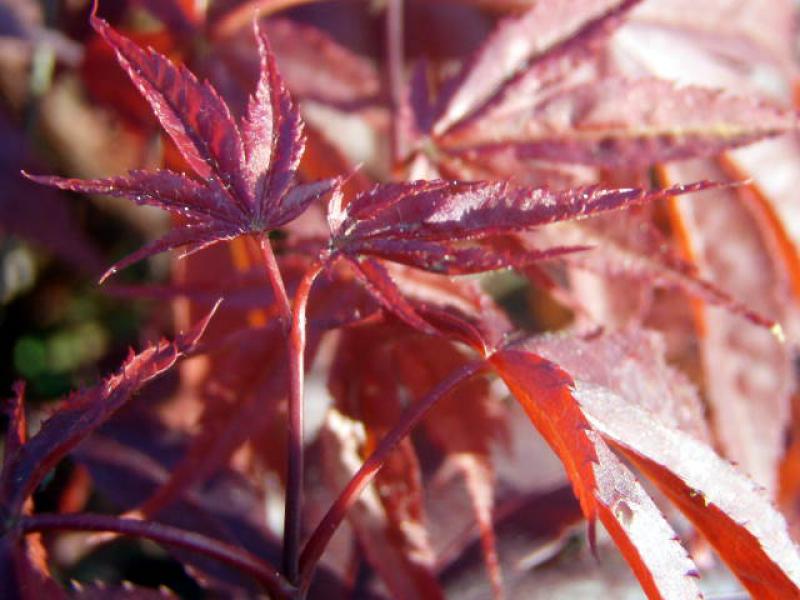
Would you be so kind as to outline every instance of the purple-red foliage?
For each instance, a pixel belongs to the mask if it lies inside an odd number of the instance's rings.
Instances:
[[[168,285],[108,287],[114,295],[171,301],[179,320],[198,322],[189,332],[131,355],[114,375],[63,400],[29,437],[22,383],[11,400],[0,486],[0,588],[3,598],[65,597],[66,593],[49,572],[45,532],[94,531],[151,539],[169,549],[210,594],[267,594],[274,598],[341,597],[444,598],[461,555],[477,538],[492,596],[516,595],[517,566],[505,559],[502,534],[515,522],[532,524],[557,555],[576,510],[500,510],[514,493],[549,499],[547,488],[514,490],[514,476],[541,468],[545,455],[513,457],[520,415],[505,398],[508,391],[559,462],[588,524],[588,546],[602,558],[609,546],[595,528],[601,523],[649,599],[699,598],[708,557],[695,563],[668,519],[680,511],[754,598],[800,598],[800,557],[785,518],[797,525],[797,465],[786,459],[784,489],[775,489],[781,453],[752,436],[741,439],[749,475],[732,464],[731,428],[747,419],[725,416],[719,390],[735,389],[731,410],[751,410],[771,381],[785,374],[796,330],[800,269],[794,229],[778,200],[729,176],[748,172],[735,149],[770,137],[795,135],[796,115],[790,107],[749,87],[721,89],[663,79],[652,61],[624,54],[638,26],[681,30],[674,13],[649,21],[643,0],[544,0],[494,3],[502,15],[486,39],[454,69],[443,38],[433,59],[406,66],[403,1],[386,1],[385,81],[371,58],[356,53],[370,38],[353,31],[354,23],[373,22],[365,13],[331,36],[313,23],[339,6],[298,11],[279,21],[253,17],[306,2],[214,2],[207,14],[189,2],[130,2],[124,11],[146,10],[163,25],[171,57],[141,46],[92,13],[89,20],[163,128],[165,167],[94,179],[24,174],[35,182],[77,193],[125,198],[170,212],[171,231],[113,265],[102,278],[162,251],[184,248]],[[40,513],[30,498],[44,479],[69,453],[89,471],[95,490],[111,497],[123,515]],[[532,305],[514,309],[466,275],[512,270],[531,282]],[[178,391],[110,420],[138,391],[186,356]],[[772,300],[758,301],[757,288],[733,272],[738,247],[720,223],[735,227]],[[746,356],[777,356],[750,379],[708,362],[723,349]],[[779,437],[787,425],[791,382],[780,388],[781,412],[762,417]],[[89,587],[76,591],[77,597],[151,597],[147,590]],[[452,503],[452,527],[429,522],[436,502]],[[537,337],[515,325],[533,314],[540,327],[565,330]],[[683,42],[712,61],[717,39]],[[746,26],[727,52],[760,42]],[[76,258],[88,250],[66,240],[51,246]],[[261,513],[277,501],[284,503],[280,526]],[[467,11],[486,22],[494,21],[473,8],[437,5],[434,11]],[[149,121],[123,115],[134,129]],[[782,491],[784,515],[772,504]]]

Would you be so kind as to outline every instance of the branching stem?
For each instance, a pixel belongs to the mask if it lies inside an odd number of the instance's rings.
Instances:
[[[304,358],[306,341],[306,308],[310,291],[314,281],[321,269],[321,263],[314,263],[301,281],[295,295],[294,308],[290,303],[283,279],[268,236],[264,234],[259,241],[269,282],[284,319],[287,341],[289,372],[288,425],[286,491],[284,520],[282,569],[289,582],[296,582],[298,575],[298,562],[302,520],[302,487],[304,463],[303,415]]]
[[[291,305],[280,270],[275,257],[268,234],[265,233],[260,237],[259,242],[270,286],[275,296],[275,300],[278,304],[285,320],[286,328],[288,329],[291,316]]]
[[[288,342],[289,350],[289,359],[290,393],[288,407],[288,455],[283,547],[283,571],[289,581],[296,583],[299,572],[299,559],[303,495],[302,490],[304,463],[303,412],[304,357],[306,344],[306,310],[310,292],[314,282],[324,265],[316,261],[305,274],[299,285],[295,294],[291,326]]]

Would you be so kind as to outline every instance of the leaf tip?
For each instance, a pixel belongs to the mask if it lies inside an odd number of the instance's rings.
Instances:
[[[99,0],[93,0],[89,18],[90,23],[93,29],[99,34],[104,37],[105,32],[108,27],[107,22],[103,19],[97,16],[99,8]]]
[[[98,281],[98,285],[104,285],[105,281],[118,272],[118,267],[115,265],[113,265],[104,272],[101,276]]]
[[[23,380],[16,380],[12,385],[12,390],[14,395],[13,400],[18,403],[24,396],[26,388],[26,382]]]
[[[205,332],[220,306],[223,302],[224,298],[219,298],[206,315],[202,318],[188,331],[182,334],[178,338],[178,345],[183,352],[193,349],[205,333]]]
[[[259,56],[262,62],[262,65],[268,64],[271,60],[274,60],[274,54],[268,37],[259,20],[261,13],[260,9],[254,9],[252,19],[254,35],[257,42]]]
[[[263,41],[268,43],[267,40],[266,35],[263,31],[259,19],[262,11],[255,7],[252,14],[252,27],[257,41],[260,47]]]

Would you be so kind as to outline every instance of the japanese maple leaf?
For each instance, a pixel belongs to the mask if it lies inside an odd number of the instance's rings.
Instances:
[[[546,178],[543,164],[569,163],[599,167],[631,167],[696,156],[707,156],[796,128],[797,121],[793,112],[755,97],[739,96],[700,86],[683,86],[654,77],[629,78],[607,73],[597,60],[598,51],[640,0],[547,0],[535,3],[526,13],[503,20],[455,77],[445,82],[438,94],[433,94],[423,68],[418,69],[397,115],[398,157],[405,160],[412,174],[430,176],[437,173],[467,177],[471,171],[488,169],[501,177],[525,177],[531,170]]]
[[[567,343],[557,338],[537,338],[505,347],[493,355],[490,361],[534,424],[564,464],[587,520],[600,519],[632,568],[649,598],[699,598],[693,578],[698,574],[653,502],[608,447],[620,452],[697,526],[748,590],[757,598],[796,598],[800,589],[800,558],[783,519],[760,488],[703,442],[670,422],[665,416],[678,420],[689,404],[699,405],[696,398],[679,397],[680,383],[665,365],[654,363],[648,353],[638,359],[632,351],[647,341],[640,335],[624,334],[610,339]],[[646,368],[626,373],[624,365],[640,361]],[[661,406],[668,397],[674,408]],[[609,356],[618,354],[616,361],[604,362]]]
[[[462,366],[411,407],[392,431],[386,434],[312,535],[301,559],[305,581],[335,528],[362,489],[370,483],[407,434],[445,397],[489,365],[502,379],[540,433],[561,460],[588,522],[601,521],[630,565],[649,599],[702,598],[695,580],[699,574],[667,520],[627,466],[614,453],[621,453],[696,525],[754,597],[774,598],[797,597],[800,581],[800,556],[788,533],[786,523],[759,487],[718,455],[705,441],[707,434],[694,420],[703,408],[691,385],[665,362],[662,343],[651,334],[631,331],[606,337],[537,337],[503,346],[486,358]]]
[[[146,383],[170,369],[181,357],[194,351],[217,307],[218,304],[189,331],[177,337],[174,342],[162,341],[149,347],[137,354],[131,353],[118,371],[97,385],[77,393],[66,400],[42,425],[38,433],[29,439],[24,435],[23,388],[20,384],[12,409],[15,416],[11,426],[19,429],[21,442],[6,450],[0,482],[1,515],[6,519],[12,518],[22,511],[24,503],[49,471],[81,441],[107,420],[118,410]]]
[[[721,192],[705,198],[702,208],[680,200],[670,205],[670,221],[683,255],[695,263],[708,279],[754,308],[783,324],[788,340],[797,339],[797,309],[800,298],[800,244],[796,190],[800,177],[800,156],[797,136],[786,136],[728,152],[718,159],[663,165],[659,179],[663,182],[677,182],[700,177],[750,179],[751,185],[736,191]],[[757,93],[788,105],[793,101],[792,82],[796,75],[794,18],[797,8],[792,0],[778,0],[767,5],[756,2],[709,2],[688,13],[689,2],[685,0],[646,3],[625,25],[608,49],[609,68],[628,76],[646,75],[678,79],[689,84],[711,85],[736,93]],[[692,312],[699,341],[699,356],[692,359],[701,364],[710,420],[722,451],[774,494],[778,488],[777,465],[785,455],[787,428],[794,389],[793,344],[783,344],[708,305],[696,305]]]
[[[103,275],[101,281],[120,269],[156,253],[179,247],[188,247],[187,254],[215,243],[248,234],[260,235],[286,224],[298,216],[315,200],[323,196],[337,185],[337,178],[297,185],[295,174],[305,146],[302,120],[280,76],[266,36],[255,26],[261,60],[260,79],[245,116],[237,126],[228,107],[210,83],[199,81],[187,68],[176,66],[156,51],[143,49],[115,31],[104,21],[93,15],[91,21],[94,28],[115,51],[119,63],[148,102],[197,178],[169,170],[133,171],[124,176],[89,180],[28,176],[36,181],[68,190],[127,197],[139,204],[155,206],[184,217],[171,232],[118,262]]]
[[[37,543],[23,538],[26,503],[36,488],[53,468],[70,452],[121,409],[144,385],[172,368],[180,358],[194,351],[216,308],[189,331],[180,335],[172,342],[163,340],[136,354],[131,353],[118,371],[98,384],[76,393],[65,400],[51,416],[44,421],[36,434],[28,438],[24,406],[24,384],[15,386],[15,396],[6,408],[9,414],[9,427],[6,435],[4,455],[0,472],[0,570],[0,594],[4,598],[18,598],[63,597],[60,588],[41,565],[32,559],[30,546]]]
[[[148,383],[173,368],[181,358],[198,350],[198,345],[217,306],[189,330],[170,341],[162,340],[127,358],[118,371],[95,385],[71,395],[41,425],[36,434],[28,437],[24,406],[24,387],[19,384],[8,407],[9,423],[0,475],[0,568],[0,597],[25,600],[44,597],[57,598],[66,597],[39,557],[31,555],[37,542],[29,534],[50,529],[93,531],[109,531],[152,539],[179,549],[193,549],[201,554],[220,556],[228,552],[242,555],[265,579],[265,586],[275,598],[286,594],[272,584],[287,588],[272,566],[236,546],[197,532],[158,523],[98,514],[30,514],[30,497],[52,468],[116,414]],[[149,470],[151,463],[133,461]]]
[[[328,217],[331,239],[325,261],[340,259],[349,262],[374,296],[385,307],[413,326],[432,333],[431,327],[422,320],[401,294],[378,258],[437,273],[452,275],[475,273],[511,267],[521,267],[532,262],[586,249],[581,246],[567,246],[511,253],[501,244],[497,248],[491,243],[511,233],[560,221],[579,219],[598,213],[622,209],[645,203],[659,197],[674,196],[715,186],[704,182],[658,190],[648,190],[637,188],[609,189],[593,186],[556,191],[546,188],[516,187],[504,182],[457,182],[436,180],[380,185],[358,195],[346,206],[342,207],[342,194],[337,191],[331,198]]]

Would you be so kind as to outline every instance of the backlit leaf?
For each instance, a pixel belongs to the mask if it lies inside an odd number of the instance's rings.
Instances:
[[[437,134],[442,132],[490,99],[498,90],[503,83],[524,71],[527,66],[555,51],[573,39],[579,40],[591,34],[593,29],[623,13],[637,4],[639,0],[581,0],[577,2],[566,0],[547,0],[536,4],[520,17],[510,18],[502,22],[472,59],[465,64],[452,86],[453,90],[446,95],[445,109],[436,123]]]
[[[694,580],[696,569],[661,513],[633,476],[611,452],[585,416],[572,391],[573,379],[553,363],[521,348],[508,348],[498,352],[491,359],[493,365],[527,413],[532,422],[562,461],[587,519],[592,524],[598,517],[614,539],[650,598],[700,598],[699,591]]]
[[[786,528],[785,520],[773,507],[764,492],[732,465],[722,459],[709,447],[685,434],[662,424],[644,409],[632,405],[606,390],[578,383],[574,395],[587,415],[591,425],[645,474],[695,525],[709,540],[734,573],[756,598],[791,598],[800,594],[800,555]]]
[[[451,152],[464,153],[473,160],[494,150],[504,151],[510,148],[527,158],[613,167],[630,167],[693,157],[719,154],[723,150],[789,131],[797,127],[798,122],[793,112],[754,98],[738,97],[718,90],[689,86],[679,86],[671,82],[655,79],[627,79],[610,77],[559,90],[540,99],[533,98],[528,106],[518,102],[506,109],[500,107],[486,115],[482,121],[443,138],[440,143]]]
[[[557,191],[544,188],[516,187],[500,182],[473,182],[420,181],[410,183],[379,186],[355,199],[345,209],[345,215],[334,234],[334,244],[340,251],[358,253],[361,244],[386,239],[428,241],[461,240],[509,233],[564,220],[580,219],[595,214],[640,205],[661,197],[675,196],[714,187],[711,183],[702,182],[659,190],[629,189],[604,189],[596,186]]]
[[[769,490],[775,490],[777,463],[784,449],[783,430],[788,421],[792,381],[791,348],[765,330],[746,324],[714,306],[701,306],[696,313],[701,334],[701,354],[706,375],[706,394],[712,410],[711,422],[724,455],[737,462],[744,471]],[[688,202],[680,201],[673,206],[685,230],[688,254],[710,279],[778,322],[790,317],[792,303],[788,277],[781,262],[773,260],[771,240],[765,236],[751,210],[751,203],[746,196],[730,191],[719,190],[706,196],[703,211]],[[712,163],[692,162],[668,168],[671,177],[690,177],[698,173],[721,173]]]

